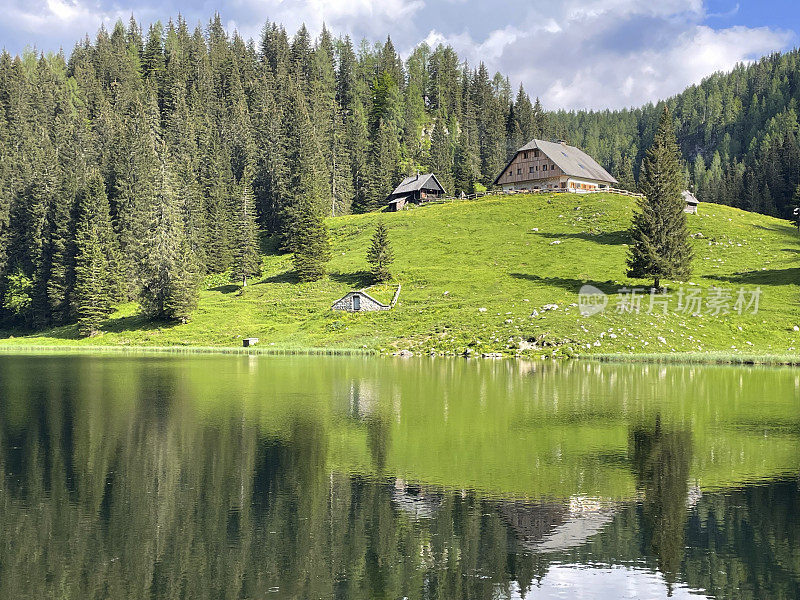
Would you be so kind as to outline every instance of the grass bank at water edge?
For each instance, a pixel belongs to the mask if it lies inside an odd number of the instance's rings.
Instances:
[[[103,325],[103,335],[81,339],[73,325],[40,332],[5,332],[0,347],[157,347],[238,351],[243,337],[258,337],[261,352],[393,353],[403,349],[418,353],[523,356],[541,355],[595,357],[635,355],[642,359],[675,354],[686,360],[745,362],[743,357],[793,357],[800,344],[800,237],[789,222],[718,205],[700,204],[699,215],[688,215],[695,255],[693,276],[689,282],[669,282],[668,310],[649,310],[648,281],[626,278],[627,233],[636,200],[614,194],[560,195],[519,195],[433,205],[398,213],[355,215],[329,219],[333,252],[328,275],[319,282],[300,284],[293,276],[290,256],[273,252],[271,242],[266,240],[262,276],[243,291],[223,275],[208,277],[192,321],[186,324],[152,323],[143,317],[134,303],[123,304]],[[369,291],[381,301],[390,300],[398,282],[403,285],[398,303],[392,311],[354,314],[330,311],[331,304],[350,290],[370,286],[365,255],[375,224],[382,219],[388,226],[396,257],[392,282]],[[578,309],[579,291],[587,283],[609,295],[604,312],[584,317]],[[758,310],[735,311],[735,303],[741,290],[749,299],[760,289]],[[640,311],[620,311],[629,300],[619,289],[641,289]],[[690,296],[702,298],[701,310],[685,312],[678,305]],[[728,293],[727,310],[714,311],[709,301]]]

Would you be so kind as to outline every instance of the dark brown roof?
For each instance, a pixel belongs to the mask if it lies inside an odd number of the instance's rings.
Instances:
[[[419,174],[405,178],[395,189],[389,197],[391,199],[396,196],[400,196],[424,189],[438,191],[445,193],[445,190],[434,174],[430,173],[428,174]]]

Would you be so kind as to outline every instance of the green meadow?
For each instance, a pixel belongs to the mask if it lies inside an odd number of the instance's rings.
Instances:
[[[154,323],[141,316],[136,303],[125,303],[103,324],[103,334],[82,340],[73,325],[40,332],[5,332],[0,347],[80,345],[88,347],[147,346],[222,349],[240,347],[243,337],[258,337],[261,351],[296,352],[313,350],[393,353],[402,349],[418,353],[582,356],[669,355],[756,360],[770,355],[792,361],[800,342],[800,236],[790,222],[719,205],[701,203],[698,215],[688,215],[695,255],[691,280],[669,283],[668,297],[651,302],[648,281],[626,278],[627,232],[636,200],[615,194],[505,196],[430,205],[398,213],[374,213],[329,219],[333,253],[324,280],[300,284],[293,275],[291,256],[277,253],[275,240],[264,239],[263,274],[243,290],[226,275],[208,276],[192,321],[186,324]],[[377,220],[387,223],[396,258],[392,268],[393,282],[368,291],[378,299],[388,303],[399,283],[403,287],[396,308],[389,312],[349,314],[329,310],[332,303],[348,291],[371,285],[365,254]],[[604,312],[585,316],[579,311],[579,289],[588,283],[608,294]],[[639,288],[635,296],[618,290]]]

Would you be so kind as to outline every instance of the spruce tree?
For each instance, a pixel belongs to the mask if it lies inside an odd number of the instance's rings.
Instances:
[[[454,185],[453,180],[453,151],[443,115],[438,115],[434,123],[434,127],[431,136],[430,167],[444,188],[447,194],[452,194]]]
[[[279,231],[284,249],[291,252],[296,248],[295,241],[301,227],[300,223],[309,211],[316,215],[326,214],[330,209],[329,183],[325,175],[323,153],[315,134],[304,97],[297,82],[289,81],[289,92],[292,102],[285,124],[288,139],[293,140],[288,149],[286,165],[288,170],[288,176],[286,194],[280,199],[279,212]]]
[[[139,267],[140,292],[139,297],[143,311],[150,318],[187,322],[196,304],[199,285],[198,269],[186,235],[175,191],[176,182],[169,164],[162,154],[154,187],[155,195],[149,213],[147,239]]]
[[[391,126],[381,121],[378,126],[369,156],[368,169],[368,179],[365,189],[365,204],[354,207],[355,212],[366,212],[377,209],[384,205],[387,197],[395,187],[398,179],[397,166],[397,159],[399,150],[396,137]]]
[[[75,271],[72,304],[78,323],[78,330],[82,335],[89,336],[97,332],[101,323],[112,311],[112,302],[118,297],[117,290],[119,286],[114,273],[116,266],[115,253],[109,238],[110,228],[109,207],[102,179],[96,171],[90,176],[85,189],[80,191],[77,198],[77,216],[75,238]]]
[[[394,255],[388,235],[388,231],[383,221],[379,221],[372,238],[370,246],[367,252],[367,260],[371,267],[370,271],[375,282],[384,282],[391,279],[389,268],[394,259]]]
[[[235,279],[241,282],[243,288],[247,286],[247,278],[260,275],[260,260],[258,234],[256,222],[255,203],[252,188],[246,179],[238,188],[233,253],[232,274]]]
[[[628,276],[640,278],[649,277],[654,278],[654,288],[659,289],[661,279],[675,279],[689,277],[692,255],[684,209],[685,205],[682,195],[683,186],[680,154],[669,109],[665,107],[657,132],[643,162],[643,169],[640,179],[640,188],[644,196],[639,205],[639,210],[634,217],[631,232],[632,244],[628,261]]]
[[[326,269],[326,264],[330,259],[330,250],[326,225],[320,213],[310,202],[305,201],[295,217],[294,250],[293,263],[298,279],[303,282],[315,281],[320,279],[324,276]]]
[[[620,189],[635,192],[637,187],[633,169],[633,163],[628,154],[623,154],[619,165],[618,182]]]

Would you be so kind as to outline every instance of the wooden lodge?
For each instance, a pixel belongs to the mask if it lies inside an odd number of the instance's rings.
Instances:
[[[419,205],[429,200],[439,198],[445,195],[445,190],[434,174],[430,173],[421,175],[418,172],[416,175],[405,178],[387,198],[389,211],[398,211],[404,209],[409,204],[414,204]]]
[[[612,176],[591,157],[580,149],[568,145],[563,141],[550,142],[536,139],[518,150],[516,154],[496,179],[494,185],[501,186],[504,191],[517,191],[548,190],[559,189],[578,193],[600,190],[613,187],[618,181]]]

